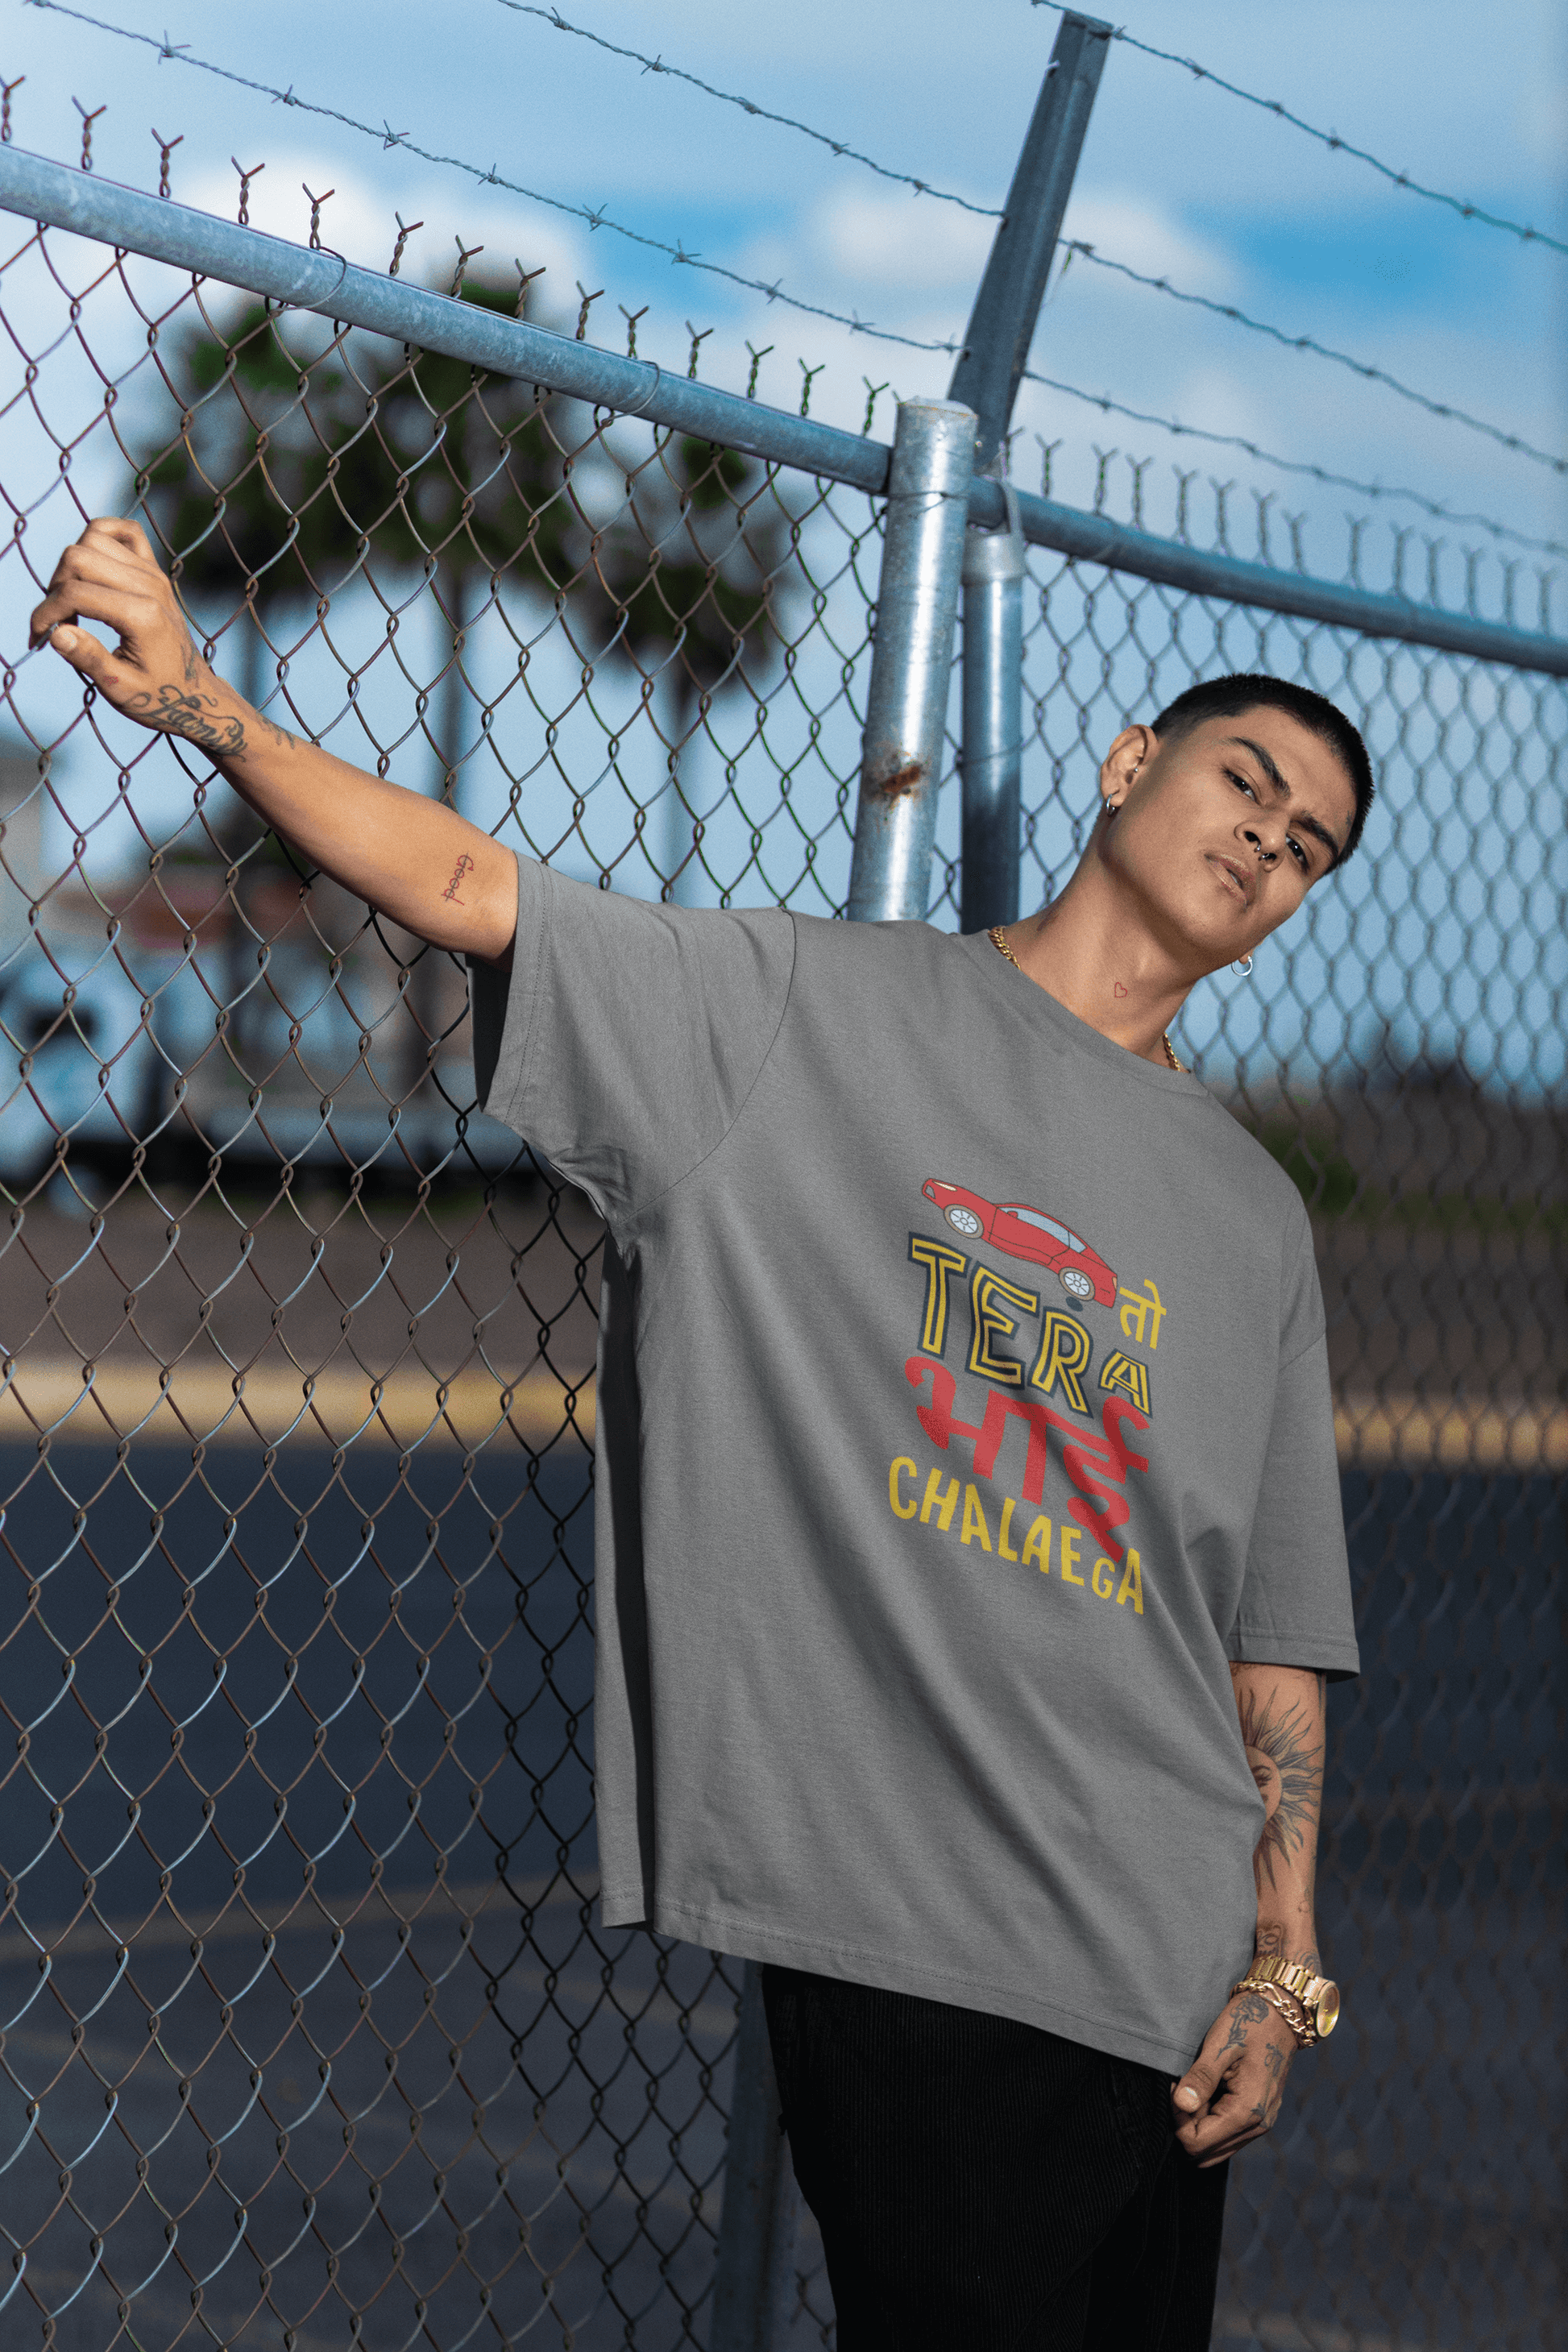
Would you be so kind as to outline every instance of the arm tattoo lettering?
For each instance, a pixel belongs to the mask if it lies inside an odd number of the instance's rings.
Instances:
[[[150,728],[176,735],[221,758],[241,755],[247,748],[244,726],[237,717],[216,718],[216,698],[195,692],[183,693],[166,683],[154,692],[145,691],[129,698],[123,706],[126,714]]]
[[[1310,1863],[1315,1849],[1323,1754],[1321,1744],[1310,1744],[1309,1721],[1301,1707],[1284,1706],[1278,1689],[1259,1703],[1251,1688],[1242,1684],[1237,1691],[1242,1736],[1248,1763],[1268,1811],[1265,1825],[1253,1859],[1258,1890],[1278,1887],[1277,1864],[1285,1870],[1304,1848]]]
[[[244,723],[237,715],[216,716],[220,707],[216,698],[194,691],[183,693],[166,683],[156,690],[134,694],[122,705],[125,714],[150,728],[182,738],[217,758],[239,758],[257,748],[254,729],[248,736]],[[258,720],[262,736],[281,749],[295,740],[288,732],[264,718]]]
[[[464,905],[468,903],[458,896],[459,887],[466,875],[473,869],[475,861],[465,853],[459,856],[448,884],[440,895],[444,901],[458,905]]]

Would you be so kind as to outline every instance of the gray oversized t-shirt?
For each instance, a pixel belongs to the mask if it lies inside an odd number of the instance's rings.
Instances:
[[[1291,1182],[1191,1076],[1156,1068],[1103,1039],[975,938],[759,912],[681,911],[597,892],[523,860],[513,976],[476,973],[477,1062],[488,1106],[587,1192],[609,1223],[598,1385],[595,1756],[604,1916],[708,1946],[1007,2015],[1173,2073],[1184,2068],[1253,1948],[1252,1853],[1264,1815],[1241,1744],[1227,1660],[1356,1670],[1320,1294],[1306,1216]]]

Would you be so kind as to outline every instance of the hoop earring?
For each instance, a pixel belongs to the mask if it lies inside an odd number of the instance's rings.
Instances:
[[[1242,959],[1233,961],[1231,968],[1234,972],[1244,979],[1251,976],[1253,969],[1253,957],[1249,951]]]

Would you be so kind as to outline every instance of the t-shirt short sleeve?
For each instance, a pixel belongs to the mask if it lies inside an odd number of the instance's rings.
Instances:
[[[794,965],[795,928],[789,915],[776,909],[733,912],[657,906],[574,882],[520,857],[518,927],[510,977],[477,965],[472,974],[476,1076],[480,1100],[490,1115],[523,1136],[595,1201],[614,1229],[627,1223],[698,1166],[728,1134],[758,1076],[784,1015]]]
[[[1240,1605],[1226,1644],[1231,1660],[1300,1666],[1339,1676],[1359,1672],[1339,1480],[1323,1307],[1308,1220],[1298,1207],[1288,1235],[1282,1282],[1280,1360],[1271,1422]]]

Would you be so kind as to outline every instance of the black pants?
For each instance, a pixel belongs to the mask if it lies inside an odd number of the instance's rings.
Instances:
[[[822,2229],[842,2352],[1201,2352],[1210,2342],[1227,2168],[1199,2172],[1174,2145],[1167,2076],[1016,2021],[889,1991],[769,1966],[763,1979],[771,2044],[797,2180]]]

